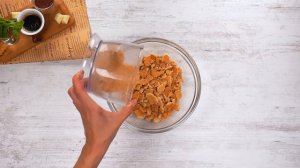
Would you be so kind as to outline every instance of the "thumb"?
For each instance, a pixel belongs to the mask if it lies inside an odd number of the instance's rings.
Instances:
[[[118,112],[120,112],[120,116],[123,122],[129,115],[130,115],[133,109],[137,103],[137,101],[138,100],[134,99],[132,100],[125,106]]]

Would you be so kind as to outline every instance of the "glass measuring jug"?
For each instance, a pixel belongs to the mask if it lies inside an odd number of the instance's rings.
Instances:
[[[122,105],[127,104],[131,99],[131,98],[135,84],[138,79],[138,75],[141,58],[141,52],[144,46],[130,43],[125,43],[108,41],[104,41],[96,34],[92,34],[89,44],[89,53],[86,55],[90,58],[85,58],[83,62],[83,69],[85,73],[85,78],[87,79],[86,86],[87,91],[95,95],[95,96],[103,98],[110,102],[116,103]]]

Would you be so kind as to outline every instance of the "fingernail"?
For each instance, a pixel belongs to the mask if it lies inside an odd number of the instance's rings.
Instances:
[[[76,75],[78,78],[82,78],[83,76],[83,70],[81,70],[77,72]]]

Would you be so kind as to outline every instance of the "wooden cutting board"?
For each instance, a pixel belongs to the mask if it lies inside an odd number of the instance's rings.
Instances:
[[[75,20],[74,18],[64,3],[63,0],[54,0],[54,6],[45,13],[43,13],[45,20],[45,25],[43,29],[38,35],[38,36],[41,40],[40,42],[36,43],[33,42],[31,36],[28,36],[21,33],[20,34],[19,40],[13,45],[7,45],[0,41],[0,62],[4,63],[16,57],[22,53],[41,43],[49,38],[54,35],[70,27],[75,24]],[[70,15],[70,18],[68,24],[59,24],[54,20],[55,16],[58,12],[59,13],[66,15]],[[27,8],[33,8],[32,4],[29,5],[24,7],[16,11],[21,11]],[[6,17],[4,18],[10,18],[10,16]]]

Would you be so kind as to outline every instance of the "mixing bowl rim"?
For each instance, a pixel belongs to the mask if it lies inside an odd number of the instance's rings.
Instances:
[[[125,121],[125,126],[132,130],[137,130],[141,132],[148,133],[160,133],[168,131],[177,127],[181,124],[188,119],[195,110],[199,102],[201,93],[201,80],[200,73],[195,61],[194,60],[187,51],[177,44],[168,40],[160,38],[151,37],[143,38],[135,41],[132,43],[137,43],[137,44],[153,42],[157,43],[161,43],[174,48],[178,51],[190,67],[193,73],[195,87],[195,91],[193,99],[191,105],[185,113],[179,120],[168,126],[158,129],[148,129],[140,128],[136,127],[129,123],[129,122]],[[113,104],[114,103],[108,102],[107,101],[109,108],[113,111],[117,111],[117,110]]]

